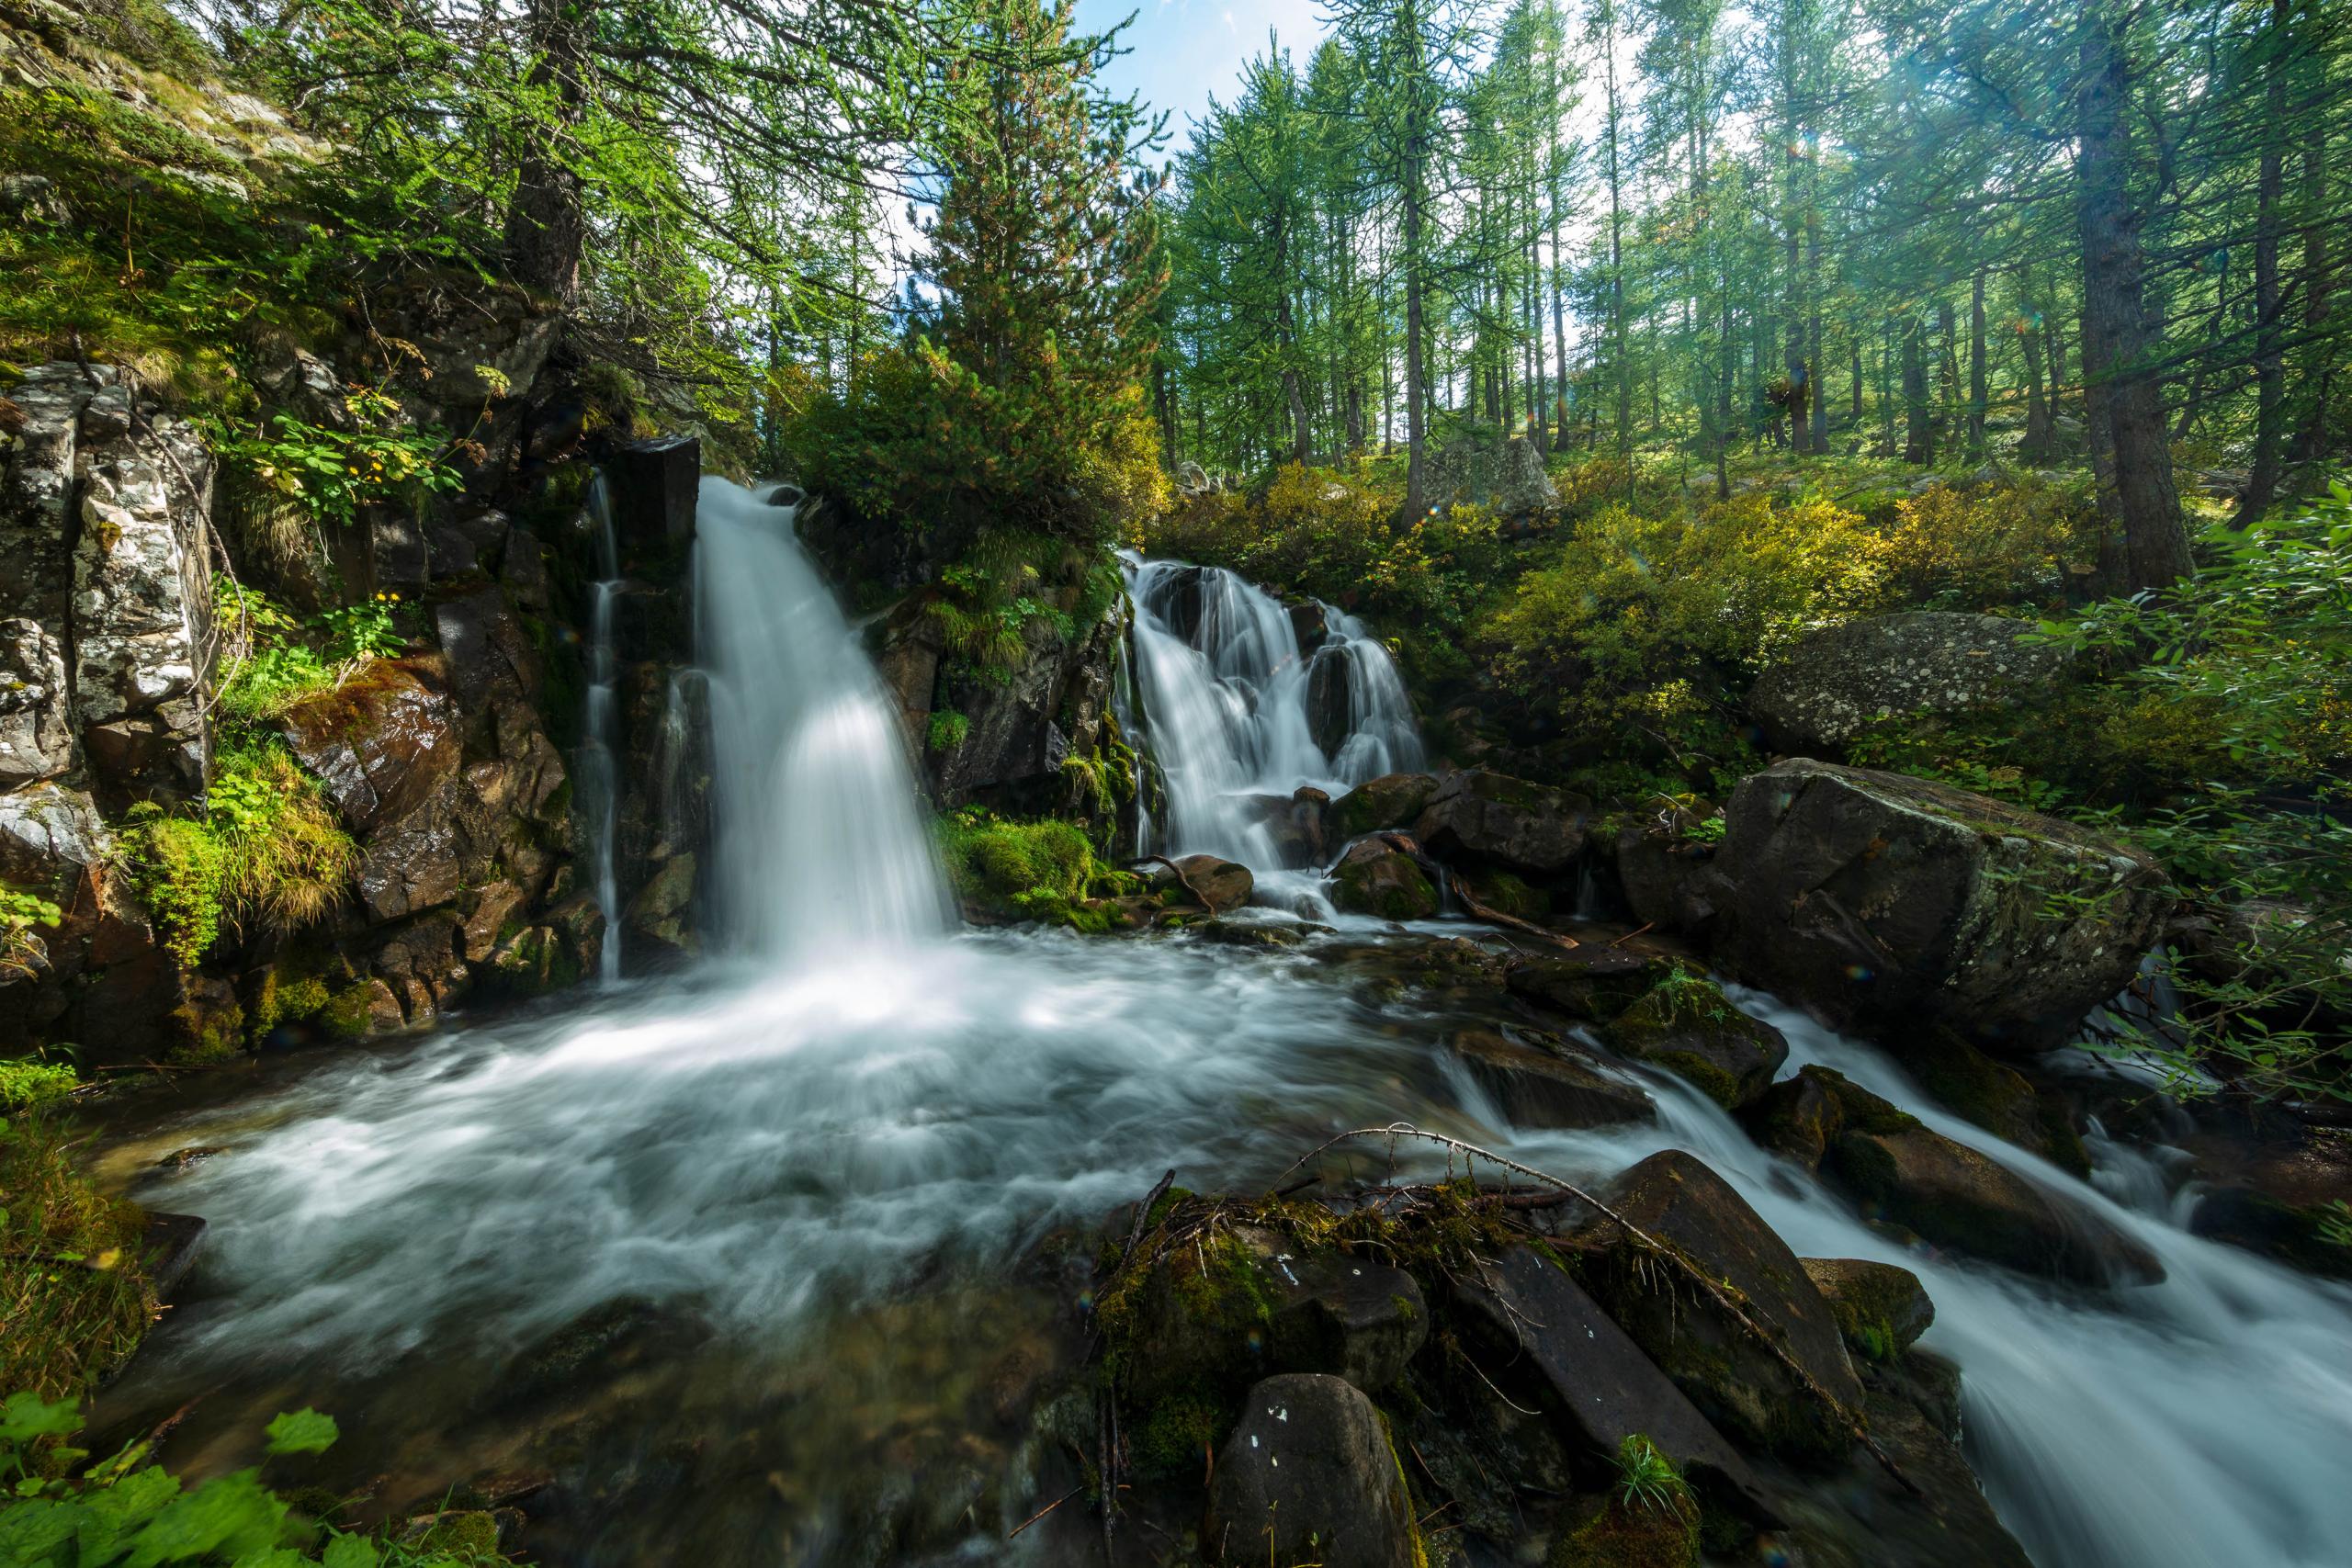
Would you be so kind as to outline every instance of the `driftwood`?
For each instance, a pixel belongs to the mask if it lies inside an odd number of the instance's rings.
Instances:
[[[1501,928],[1518,931],[1566,950],[1581,946],[1576,940],[1491,908],[1476,898],[1462,877],[1424,851],[1409,834],[1392,830],[1374,835],[1394,850],[1408,856],[1472,918]]]

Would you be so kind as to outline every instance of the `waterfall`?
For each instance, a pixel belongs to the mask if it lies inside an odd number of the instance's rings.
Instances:
[[[908,761],[895,706],[793,531],[794,508],[768,505],[740,486],[706,476],[699,493],[695,567],[699,661],[708,676],[715,761],[717,935],[722,942],[772,959],[800,960],[819,952],[905,942],[943,932],[953,919]]]
[[[1421,769],[1427,761],[1404,683],[1386,650],[1361,621],[1319,603],[1293,611],[1230,570],[1125,557],[1133,618],[1134,682],[1143,743],[1166,781],[1164,820],[1147,824],[1147,850],[1172,854],[1214,853],[1265,872],[1301,869],[1278,841],[1272,826],[1300,787],[1317,787],[1335,796],[1382,773]]]
[[[588,833],[587,848],[593,889],[603,923],[599,977],[608,983],[618,977],[622,935],[615,853],[619,791],[617,737],[617,657],[614,635],[615,607],[622,586],[614,511],[604,474],[593,473],[585,498],[586,516],[597,533],[599,579],[593,584],[589,665],[577,792]]]

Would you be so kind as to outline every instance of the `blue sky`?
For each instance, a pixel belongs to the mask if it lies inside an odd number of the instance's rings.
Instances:
[[[1301,66],[1326,32],[1321,0],[1078,0],[1077,21],[1082,28],[1105,29],[1134,11],[1136,19],[1120,39],[1132,51],[1113,63],[1106,79],[1117,90],[1136,92],[1156,107],[1170,111],[1170,152],[1184,145],[1188,118],[1204,114],[1211,95],[1229,103],[1243,62],[1265,48],[1270,26]]]

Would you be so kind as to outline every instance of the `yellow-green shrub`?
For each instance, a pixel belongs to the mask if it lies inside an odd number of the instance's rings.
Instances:
[[[1782,504],[1759,492],[1709,506],[1694,516],[1647,517],[1611,504],[1578,525],[1550,564],[1529,573],[1480,628],[1500,674],[1582,726],[1657,719],[1707,702],[1726,679],[1741,678],[1802,629],[1868,612],[1884,596],[1886,543],[1857,514],[1815,496]]]
[[[1979,609],[2024,602],[2045,603],[2063,598],[2071,572],[2094,564],[2098,537],[2095,513],[2084,496],[2060,486],[2028,480],[2013,484],[1939,485],[1898,502],[1884,556],[1889,582],[1904,602]]]

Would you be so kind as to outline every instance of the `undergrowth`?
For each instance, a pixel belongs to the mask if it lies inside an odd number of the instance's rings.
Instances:
[[[1140,886],[1138,879],[1101,861],[1085,831],[1074,823],[1055,819],[1019,821],[1000,818],[981,807],[968,807],[939,819],[938,831],[943,857],[958,897],[968,906],[999,917],[1042,921],[1095,934],[1110,929],[1107,915],[1087,906],[1090,900],[1123,895]]]
[[[156,1308],[139,1257],[144,1221],[136,1207],[101,1193],[74,1166],[65,1126],[45,1111],[17,1110],[0,1122],[0,1386],[53,1399],[74,1397],[120,1365],[142,1337]],[[17,1062],[15,1090],[44,1099],[58,1089],[54,1068]]]

